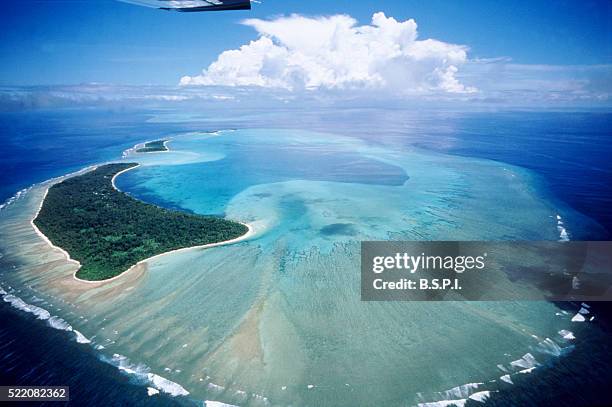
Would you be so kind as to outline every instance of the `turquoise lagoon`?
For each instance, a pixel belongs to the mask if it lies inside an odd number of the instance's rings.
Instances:
[[[62,281],[71,270],[55,256],[40,257],[27,252],[11,283],[27,286],[90,340],[106,359],[133,375],[154,372],[188,391],[191,398],[247,406],[404,406],[466,397],[509,384],[500,377],[524,374],[571,349],[566,330],[578,337],[586,325],[569,321],[573,317],[549,302],[360,302],[359,241],[368,240],[559,240],[558,216],[578,216],[543,194],[537,177],[522,169],[498,162],[433,153],[410,147],[398,150],[339,135],[282,129],[244,129],[211,133],[195,132],[172,136],[169,153],[137,154],[128,150],[123,160],[142,162],[142,166],[117,178],[118,188],[142,200],[203,214],[215,214],[250,223],[257,233],[249,240],[235,245],[177,253],[151,260],[145,273],[86,289]],[[42,194],[35,188],[21,204],[34,209]],[[509,281],[499,274],[494,283],[503,286]],[[43,275],[36,262],[50,264]],[[23,233],[13,218],[14,231]]]

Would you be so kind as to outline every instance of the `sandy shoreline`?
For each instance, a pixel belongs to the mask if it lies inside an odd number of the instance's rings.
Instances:
[[[252,225],[237,221],[233,221],[244,225],[248,229],[246,233],[238,237],[229,240],[201,245],[182,248],[158,254],[142,260],[132,266],[118,275],[107,279],[99,280],[86,280],[78,278],[76,275],[82,264],[76,260],[71,258],[69,253],[62,248],[53,244],[48,237],[41,232],[39,228],[35,225],[34,221],[38,216],[41,210],[49,190],[52,185],[46,187],[43,196],[36,212],[30,221],[30,223],[36,233],[52,248],[60,251],[66,258],[68,262],[78,266],[72,276],[74,280],[83,283],[99,285],[113,281],[125,276],[129,272],[137,268],[150,260],[173,253],[191,250],[204,249],[219,246],[231,244],[246,240],[254,235],[255,231]],[[63,180],[78,175],[92,171],[105,163],[100,165],[91,166],[75,173],[69,174],[61,179]],[[130,170],[140,167],[139,162],[137,165],[123,170],[117,173],[112,177],[111,182],[113,188],[119,192],[124,193],[116,187],[115,180],[117,176]]]
[[[250,225],[245,223],[234,221],[247,227],[248,231],[243,235],[236,238],[225,241],[196,246],[192,246],[161,253],[142,260],[132,266],[118,275],[108,279],[100,280],[84,280],[77,277],[76,274],[78,270],[73,274],[73,278],[78,281],[83,283],[94,284],[105,283],[113,281],[125,275],[132,270],[136,269],[139,266],[151,260],[167,255],[179,252],[208,248],[236,243],[248,239],[254,235],[254,228]],[[80,263],[68,257],[71,261],[78,263],[80,268]],[[65,253],[67,253],[60,248]]]
[[[153,140],[135,144],[134,146],[127,149],[122,152],[122,158],[127,158],[134,154],[146,154],[163,153],[167,153],[171,152],[171,151],[167,144],[172,140],[172,136],[163,142],[163,146],[167,149],[162,151],[140,152],[136,151],[145,147],[145,144],[150,142],[157,141]]]
[[[147,154],[162,153],[166,153],[171,152],[171,151],[167,144],[171,141],[171,138],[167,138],[169,139],[164,140],[163,145],[166,150],[158,151],[148,151],[140,152],[137,150],[144,148],[145,148],[146,144],[149,143],[154,142],[159,140],[154,140],[141,143],[137,144],[133,147],[132,148],[133,152],[137,154]]]

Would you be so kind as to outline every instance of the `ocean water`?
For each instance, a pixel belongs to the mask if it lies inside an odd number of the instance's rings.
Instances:
[[[142,141],[154,140],[173,132],[177,129],[173,124],[147,123],[153,113],[144,111],[113,109],[108,109],[75,109],[14,112],[0,112],[0,135],[3,145],[0,151],[0,201],[6,201],[18,191],[33,184],[83,168],[84,166],[118,158],[123,151]],[[190,128],[189,124],[181,126],[181,130]]]
[[[488,114],[477,114],[458,118],[452,129],[441,129],[416,144],[423,147],[460,155],[481,157],[505,162],[530,169],[543,177],[552,194],[561,198],[566,203],[580,212],[596,220],[605,229],[599,236],[592,230],[589,238],[609,240],[612,235],[612,213],[609,209],[612,204],[612,168],[609,157],[612,146],[612,115],[603,113],[575,112],[552,112],[544,115],[531,112],[514,112],[495,115],[495,120],[489,120]]]
[[[34,319],[40,306],[70,325],[65,341],[80,341],[75,329],[88,340],[71,345],[82,348],[84,364],[114,366],[143,389],[151,385],[176,396],[173,401],[215,400],[236,405],[399,406],[453,399],[512,393],[505,376],[523,384],[523,377],[551,369],[569,354],[581,361],[609,357],[605,343],[609,337],[597,319],[580,323],[570,321],[581,305],[569,305],[567,310],[548,302],[416,303],[364,303],[359,300],[358,241],[368,239],[429,239],[561,240],[557,215],[568,225],[570,239],[604,234],[604,228],[566,203],[563,195],[555,194],[544,171],[529,170],[493,155],[484,160],[485,153],[451,155],[435,136],[428,147],[423,133],[417,143],[411,130],[403,140],[399,135],[407,119],[395,121],[377,138],[362,128],[353,134],[342,130],[343,124],[312,120],[317,131],[237,121],[237,129],[211,133],[212,122],[163,113],[149,113],[139,130],[137,118],[116,133],[146,132],[138,141],[170,136],[171,153],[141,155],[130,153],[123,159],[140,161],[143,166],[116,179],[119,188],[142,200],[198,213],[212,213],[251,223],[257,232],[251,240],[235,245],[162,257],[151,262],[145,272],[134,273],[110,285],[83,287],[71,280],[72,269],[27,227],[44,191],[44,185],[34,187],[0,211],[0,268],[0,284],[14,307],[16,296],[26,302],[24,318]],[[116,158],[134,139],[117,139]],[[576,342],[593,344],[579,356],[573,352]],[[7,348],[12,354],[13,365],[20,366],[19,349]],[[55,324],[32,320],[43,333]],[[108,387],[116,379],[101,374],[99,381]],[[89,160],[105,160],[99,151],[90,153]],[[5,335],[21,336],[23,331],[7,329]],[[605,374],[606,366],[594,365],[595,372]],[[508,279],[500,274],[495,283],[503,285]],[[432,133],[445,124],[437,120]],[[33,362],[22,355],[23,364]],[[144,390],[137,397],[148,399]]]
[[[549,189],[550,194],[593,219],[606,230],[592,228],[586,238],[593,239],[609,239],[612,232],[612,216],[609,209],[612,204],[612,167],[608,157],[612,147],[612,114],[607,111],[507,111],[461,112],[441,109],[435,112],[417,109],[353,109],[332,110],[288,111],[273,114],[269,112],[257,120],[252,117],[236,120],[232,126],[276,126],[286,128],[303,129],[349,135],[398,150],[411,146],[417,146],[444,153],[490,159],[527,168],[545,180],[539,189]],[[179,115],[171,115],[171,121],[188,123],[198,118],[193,115],[183,118]],[[228,124],[200,116],[199,120],[205,125],[215,124],[222,128]],[[158,114],[153,120],[158,123],[166,123],[170,117],[165,114]]]
[[[3,322],[0,326],[0,351],[2,355],[2,373],[0,377],[3,385],[27,385],[54,386],[60,384],[69,386],[71,399],[84,401],[88,405],[173,406],[190,405],[183,401],[163,394],[153,398],[147,397],[146,387],[123,374],[112,365],[100,362],[97,352],[92,348],[86,347],[74,341],[68,332],[51,329],[42,321],[32,318],[25,318],[22,312],[3,302],[0,305],[0,317]],[[41,405],[58,405],[58,401],[38,404]]]

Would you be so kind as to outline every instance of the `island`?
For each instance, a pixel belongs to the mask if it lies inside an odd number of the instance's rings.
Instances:
[[[165,144],[168,140],[155,140],[157,141],[146,142],[142,148],[136,149],[137,154],[138,153],[142,153],[161,152],[169,151]]]
[[[205,216],[167,209],[140,201],[115,188],[113,179],[120,173],[137,167],[138,163],[113,163],[99,166],[90,172],[69,178],[50,187],[38,213],[33,222],[40,232],[46,236],[52,244],[68,252],[71,258],[79,262],[80,267],[75,276],[80,279],[94,281],[105,280],[117,276],[142,260],[167,252],[189,247],[206,245],[238,239],[249,231],[249,227],[244,224],[214,216]]]

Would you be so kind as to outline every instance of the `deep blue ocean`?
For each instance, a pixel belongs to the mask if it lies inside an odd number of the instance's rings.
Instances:
[[[411,145],[446,153],[491,159],[527,168],[538,174],[554,197],[602,225],[588,239],[610,239],[612,229],[612,114],[597,112],[537,112],[455,113],[450,114],[424,114],[409,124],[396,122],[391,124],[392,131],[375,135],[369,132],[367,137],[386,144]],[[9,198],[19,190],[38,182],[76,170],[88,165],[121,157],[121,152],[139,142],[156,139],[178,132],[218,130],[215,124],[207,122],[170,122],[148,121],[151,111],[95,110],[36,111],[13,113],[0,113],[0,203]],[[0,303],[0,384],[70,385],[82,405],[159,405],[184,404],[190,401],[162,397],[154,399],[147,397],[145,387],[131,382],[113,367],[97,359],[94,353],[64,337],[65,332],[51,329],[30,315],[17,312],[5,303]],[[554,404],[559,405],[593,405],[608,399],[606,385],[612,376],[594,379],[588,375],[588,364],[599,363],[612,372],[609,319],[608,306],[600,304],[596,308],[609,335],[604,338],[592,338],[591,342],[581,343],[567,359],[562,360],[554,375],[541,378],[543,392],[534,390],[528,382],[517,384],[517,391],[492,398],[490,405]],[[569,386],[580,391],[568,391]]]
[[[143,113],[112,110],[65,110],[60,112],[56,111],[41,111],[13,113],[0,113],[0,136],[3,146],[0,150],[0,201],[4,201],[17,191],[38,182],[67,173],[98,162],[120,157],[122,151],[140,141],[160,137],[167,129],[162,125],[146,126],[146,117]]]
[[[422,129],[428,136],[414,144],[453,154],[491,159],[530,169],[541,175],[554,195],[578,211],[592,218],[606,229],[607,234],[603,236],[594,236],[590,238],[608,240],[612,232],[612,153],[612,115],[599,113],[550,112],[546,113],[526,112],[506,113],[477,113],[456,116],[450,128],[439,127],[432,132]]]

